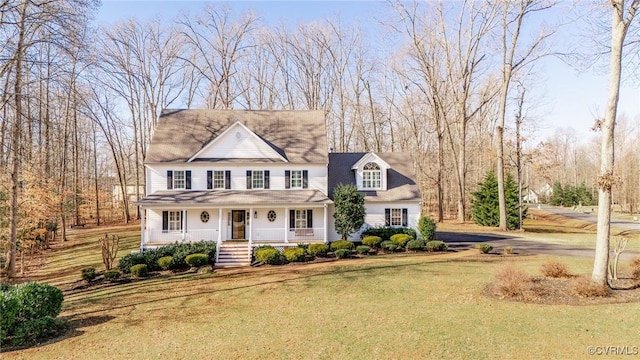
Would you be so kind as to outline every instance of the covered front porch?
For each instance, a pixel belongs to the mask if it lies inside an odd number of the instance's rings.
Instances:
[[[141,250],[154,248],[178,242],[217,241],[219,250],[225,242],[233,242],[237,244],[246,244],[247,254],[250,260],[253,247],[267,244],[279,247],[295,246],[300,243],[327,243],[329,238],[328,229],[328,205],[332,202],[325,195],[316,191],[299,194],[298,198],[305,198],[306,202],[285,202],[292,199],[292,192],[266,192],[253,191],[253,196],[247,197],[244,193],[235,197],[219,192],[208,192],[204,198],[210,201],[202,201],[202,197],[197,197],[198,201],[183,201],[178,193],[171,197],[164,194],[152,195],[138,202],[142,209],[141,234]],[[187,192],[193,200],[194,191]],[[282,194],[282,197],[274,196],[274,193]],[[252,201],[238,202],[243,199]]]

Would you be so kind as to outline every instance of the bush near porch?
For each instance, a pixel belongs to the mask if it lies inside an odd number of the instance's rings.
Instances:
[[[367,236],[376,236],[381,237],[383,241],[386,240],[391,240],[392,235],[401,234],[405,234],[410,235],[413,239],[417,239],[417,234],[415,229],[404,227],[373,227],[366,230],[361,233],[361,239]]]
[[[163,269],[159,262],[160,258],[171,257],[170,269],[185,269],[190,266],[186,263],[186,256],[199,253],[208,255],[208,265],[213,265],[216,253],[216,242],[204,241],[202,242],[178,244],[178,243],[144,251],[141,253],[134,253],[123,256],[119,261],[118,267],[124,273],[130,273],[130,268],[135,265],[141,264],[145,264],[149,271],[159,271]],[[164,259],[161,263],[167,262]]]

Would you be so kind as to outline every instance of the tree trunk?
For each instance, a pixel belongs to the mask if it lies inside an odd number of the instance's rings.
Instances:
[[[617,108],[621,75],[621,65],[623,45],[629,23],[635,11],[631,12],[627,21],[623,21],[624,11],[624,0],[612,0],[613,9],[612,13],[611,42],[610,67],[609,96],[604,121],[601,126],[601,166],[598,181],[599,192],[596,244],[592,280],[602,285],[608,286],[607,276],[610,244],[610,227],[612,188],[614,181],[613,171],[614,167],[614,135],[617,113]],[[631,9],[637,8],[639,0],[635,0]]]
[[[21,156],[22,120],[22,63],[24,52],[25,22],[26,10],[28,5],[28,1],[24,1],[22,5],[18,37],[16,45],[14,97],[15,105],[15,115],[12,133],[12,156],[11,189],[10,216],[10,229],[9,254],[6,267],[10,278],[15,277],[16,273],[17,230],[18,226],[18,209],[19,183],[20,179],[19,175]]]

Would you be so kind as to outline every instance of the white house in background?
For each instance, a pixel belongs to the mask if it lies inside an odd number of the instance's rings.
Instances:
[[[143,197],[145,193],[144,179],[141,179],[141,183],[138,187],[138,191],[136,193],[136,180],[134,176],[128,176],[126,183],[127,184],[125,188],[128,201],[132,203],[139,200],[139,197]],[[121,185],[117,182],[113,187],[112,192],[112,196],[113,202],[115,206],[121,206],[123,201],[123,194]]]
[[[160,117],[145,159],[147,195],[137,203],[142,209],[141,250],[177,242],[214,241],[218,243],[216,265],[245,265],[249,263],[253,247],[268,244],[281,248],[302,243],[326,243],[339,239],[334,224],[333,190],[337,184],[355,184],[365,196],[366,222],[363,228],[374,226],[403,226],[416,227],[420,211],[420,196],[409,154],[402,153],[328,153],[324,111],[311,111],[165,110]],[[351,239],[360,239],[357,232]]]

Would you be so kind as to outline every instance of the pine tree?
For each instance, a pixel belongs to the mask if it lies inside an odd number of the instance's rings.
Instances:
[[[499,217],[498,186],[497,179],[493,171],[489,171],[485,176],[484,181],[479,184],[479,189],[472,193],[472,213],[474,223],[485,226],[499,226]],[[508,229],[512,230],[518,227],[519,208],[518,193],[518,186],[511,174],[507,174],[505,185],[505,194],[507,210],[507,221]],[[523,212],[523,217],[526,217],[526,208]]]

